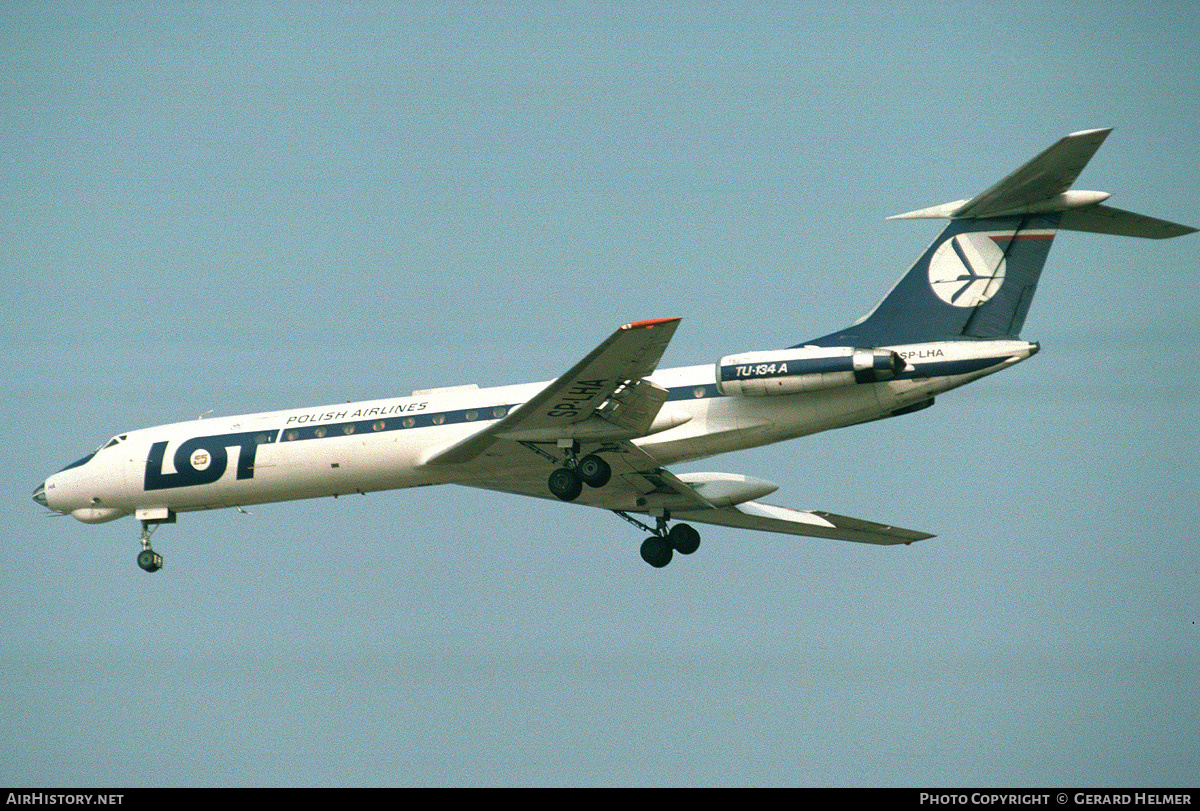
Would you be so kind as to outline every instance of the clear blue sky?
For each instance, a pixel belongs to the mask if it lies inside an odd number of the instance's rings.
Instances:
[[[657,572],[638,558],[638,532],[607,513],[450,487],[181,516],[154,537],[168,567],[151,577],[135,567],[139,527],[130,519],[95,527],[41,515],[29,494],[43,478],[119,431],[182,419],[403,394],[420,387],[550,379],[631,319],[683,316],[664,366],[709,362],[732,352],[785,346],[841,327],[870,307],[936,233],[936,222],[884,222],[884,216],[975,194],[1070,130],[1117,127],[1078,183],[1114,193],[1113,205],[1199,226],[1200,25],[1194,3],[512,4],[4,3],[0,8],[0,164],[4,412],[0,659],[0,783],[52,785],[1195,785],[1200,769],[1200,552],[1196,546],[1198,243],[1060,234],[1023,333],[1044,346],[1038,357],[909,416],[707,461],[685,469],[737,471],[782,483],[773,500],[936,531],[937,539],[898,550],[708,528],[699,553]]]

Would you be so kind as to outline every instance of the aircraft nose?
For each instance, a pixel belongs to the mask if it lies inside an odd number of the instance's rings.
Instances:
[[[44,507],[48,507],[48,502],[45,493],[45,484],[44,482],[37,487],[33,494],[33,500]]]

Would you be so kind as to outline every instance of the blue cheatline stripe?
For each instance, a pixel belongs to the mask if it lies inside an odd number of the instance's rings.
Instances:
[[[365,435],[470,422],[488,422],[502,419],[521,403],[480,408],[421,413],[414,413],[349,421],[308,424],[285,427],[278,432],[278,441],[286,442]],[[668,400],[688,400],[723,396],[717,391],[716,384],[712,383],[670,388]]]
[[[726,396],[719,393],[715,383],[709,384],[700,384],[670,388],[668,389],[669,395],[667,401],[674,401],[700,399]]]
[[[954,376],[973,373],[999,364],[1011,357],[1007,356],[932,362],[924,362],[915,365],[914,370],[902,372],[892,379],[917,379]]]
[[[519,403],[480,408],[411,414],[350,421],[300,425],[282,428],[279,432],[277,441],[286,442],[376,434],[394,431],[471,422],[489,422],[501,419],[517,407]],[[914,379],[969,374],[1003,362],[1007,356],[976,359],[919,363],[914,370],[900,373],[895,379]],[[668,389],[668,401],[681,401],[722,397],[715,383],[672,387]]]
[[[284,442],[375,434],[393,431],[469,422],[487,422],[502,419],[518,404],[506,404],[497,406],[426,413],[415,413],[342,422],[334,422],[284,427],[279,434],[279,441]]]

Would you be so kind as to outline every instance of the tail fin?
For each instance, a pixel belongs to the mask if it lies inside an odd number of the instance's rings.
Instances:
[[[961,200],[899,215],[891,219],[946,218],[952,221],[872,311],[838,332],[805,343],[824,346],[845,345],[872,347],[943,340],[1017,338],[1024,321],[1056,231],[1074,230],[1162,239],[1192,233],[1196,229],[1100,205],[1109,195],[1103,192],[1070,190],[1071,185],[1111,130],[1097,129],[1071,133],[995,185],[970,200]]]

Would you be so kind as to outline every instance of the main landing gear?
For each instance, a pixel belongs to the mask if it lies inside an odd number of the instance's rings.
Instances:
[[[584,484],[594,488],[601,488],[610,481],[612,474],[611,465],[595,453],[576,459],[580,444],[565,439],[559,446],[566,456],[561,465],[552,472],[547,481],[548,488],[557,498],[568,502],[573,501],[581,495]],[[691,525],[680,523],[668,528],[670,513],[664,509],[656,519],[656,526],[652,528],[632,517],[627,512],[617,510],[616,514],[643,530],[653,534],[641,544],[641,557],[653,567],[662,568],[670,562],[675,552],[685,555],[693,554],[700,546],[700,535]],[[554,459],[549,453],[538,449],[538,453],[547,458]]]
[[[555,496],[564,501],[572,501],[580,495],[584,484],[594,488],[602,487],[608,483],[612,474],[611,466],[601,457],[595,454],[589,454],[580,459],[576,459],[578,443],[566,448],[566,458],[563,466],[556,469],[549,476],[548,487]]]
[[[656,568],[665,567],[672,559],[674,552],[686,555],[694,553],[699,547],[701,538],[698,531],[688,524],[678,523],[668,529],[669,511],[656,518],[656,527],[653,529],[622,511],[615,511],[625,520],[646,531],[654,533],[642,543],[640,551],[644,561]]]

